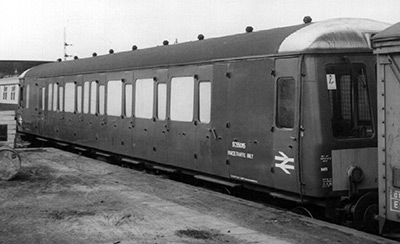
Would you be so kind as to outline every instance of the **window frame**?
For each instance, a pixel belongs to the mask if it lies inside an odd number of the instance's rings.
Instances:
[[[99,109],[99,99],[98,95],[99,87],[99,82],[96,80],[92,80],[91,82],[90,80],[89,90],[90,88],[89,97],[89,114],[96,115],[98,115]],[[93,91],[94,90],[96,91]]]
[[[50,111],[54,109],[52,109],[53,107],[53,83],[48,83],[48,88],[47,86],[48,94],[47,99],[48,103],[47,106],[47,110]]]
[[[15,101],[16,99],[16,89],[17,91],[16,86],[15,84],[11,86],[11,90],[10,99],[11,101]]]
[[[294,77],[290,76],[283,76],[278,78],[276,81],[276,91],[275,112],[275,124],[278,129],[291,130],[295,129],[296,123],[296,107],[297,103],[296,84],[296,80]],[[282,81],[292,81],[292,86],[291,88],[293,89],[291,93],[292,95],[291,99],[284,99],[287,101],[283,101],[283,100],[280,96],[280,91],[279,89],[281,88],[280,83]],[[280,108],[284,108],[279,106],[283,103],[285,103],[290,104],[290,100],[292,102],[291,105],[292,112],[291,113],[290,121],[290,125],[286,124],[283,124],[280,119],[282,118],[283,112]],[[287,117],[287,112],[285,117]],[[286,92],[286,94],[290,94],[288,93]]]
[[[54,111],[58,111],[59,109],[59,103],[58,99],[59,93],[59,84],[60,83],[57,82],[53,83],[53,105],[52,110]]]
[[[132,117],[133,115],[133,109],[134,93],[133,95],[134,86],[132,83],[128,83],[124,82],[123,85],[123,110],[122,112],[124,117]],[[130,87],[130,89],[127,88]]]
[[[336,89],[330,89],[327,87],[327,93],[331,125],[332,136],[337,140],[369,139],[374,137],[376,133],[374,122],[372,106],[372,98],[370,92],[370,88],[368,84],[367,66],[364,62],[348,63],[329,63],[324,66],[324,73],[326,76],[334,74],[336,83]],[[349,97],[350,103],[346,106],[350,109],[349,114],[350,118],[343,118],[343,122],[340,120],[343,116],[343,112],[344,106],[342,97],[344,94],[343,88],[341,83],[344,76],[349,76]],[[368,117],[368,119],[364,120],[360,114]],[[360,83],[364,83],[364,89],[359,87],[363,85],[363,84]],[[365,136],[363,133],[363,128],[365,128]],[[364,71],[360,75],[358,71]],[[361,76],[364,80],[360,81]],[[336,102],[340,100],[338,105]],[[368,112],[366,114],[362,112]],[[344,128],[341,131],[340,128]]]
[[[64,86],[60,86],[59,84],[58,88],[59,92],[59,97],[58,95],[59,103],[58,101],[59,107],[59,111],[64,111]]]
[[[1,86],[3,87],[2,91],[3,95],[2,96],[2,100],[6,101],[8,97],[8,86]]]
[[[83,98],[82,100],[83,104],[83,108],[82,110],[84,114],[89,114],[90,112],[90,91],[91,81],[85,81],[83,84]]]
[[[125,88],[124,83],[122,79],[112,79],[107,81],[107,88],[106,95],[107,99],[106,104],[107,115],[110,116],[115,116],[119,117],[123,115],[124,111],[123,110],[124,90],[123,92],[124,86]],[[118,106],[114,106],[114,99],[116,99],[117,104],[116,105]],[[118,92],[115,95],[114,92]]]
[[[156,118],[161,121],[167,120],[168,116],[167,117],[168,98],[168,87],[167,83],[163,82],[158,82],[156,85],[157,92],[156,93]],[[162,101],[160,98],[160,90],[161,92],[160,86],[164,87],[163,88],[162,90],[163,94]],[[161,115],[160,111],[164,112]],[[163,109],[162,110],[159,108],[163,107]],[[162,115],[164,116],[159,116]]]
[[[106,113],[106,109],[108,112],[108,108],[106,108],[106,86],[103,84],[98,84],[97,89],[97,95],[98,93],[97,102],[98,107],[97,109],[97,113],[100,115],[105,115]]]
[[[76,88],[76,112],[79,113],[83,113],[83,85],[78,85],[77,83]]]
[[[30,108],[30,92],[31,86],[32,85],[28,84],[27,83],[25,91],[26,97],[25,106],[27,109]],[[23,97],[21,94],[21,98]]]
[[[169,120],[177,122],[193,122],[195,119],[194,111],[195,113],[195,101],[196,97],[195,95],[196,79],[192,76],[176,76],[171,78],[170,83],[170,94],[169,105],[170,103],[169,112]],[[180,90],[184,87],[181,85],[185,83],[183,83],[178,85],[174,85],[175,81],[180,82],[185,82],[189,85],[189,81],[185,81],[185,79],[190,79],[190,93],[185,93]],[[183,108],[191,109],[187,112],[182,109],[182,105],[186,106]],[[182,95],[186,94],[187,98]],[[178,92],[176,95],[173,93]],[[176,87],[178,90],[175,90]],[[175,118],[175,116],[179,116]]]
[[[39,88],[39,92],[41,97],[39,100],[40,104],[39,103],[39,108],[41,111],[45,111],[46,109],[46,90],[47,90],[45,86],[43,86]]]
[[[134,109],[134,114],[136,118],[148,119],[152,119],[154,116],[154,99],[155,93],[154,95],[155,82],[154,78],[139,78],[134,80],[134,88],[135,92],[134,97],[135,104]],[[152,86],[145,90],[144,91],[149,90],[147,91],[151,93],[151,97],[149,96],[145,96],[141,93],[138,93],[138,81],[144,83],[142,84],[148,83]],[[149,110],[140,110],[137,108],[142,107],[144,107],[139,105],[147,104],[143,101],[150,102],[148,106],[144,105],[147,109],[151,109],[151,111]],[[140,99],[144,97],[145,99],[146,100]]]
[[[65,112],[75,113],[76,111],[76,86],[77,88],[76,82],[66,82],[64,86],[64,93],[65,91],[64,97],[64,101],[69,100],[66,102],[64,102],[64,109]],[[73,96],[71,100],[71,98],[72,97],[68,96],[66,95],[71,95]],[[72,89],[72,91],[69,90]],[[65,106],[67,104],[69,105]],[[71,88],[69,87],[72,86]],[[71,104],[72,102],[72,106]]]
[[[212,82],[209,80],[203,80],[198,82],[198,121],[203,124],[210,124],[211,122],[211,118],[212,98]],[[209,86],[207,91],[209,95],[209,96],[205,97],[210,99],[209,100],[208,104],[204,104],[207,106],[207,110],[204,112],[207,112],[208,116],[205,118],[207,119],[206,121],[201,118],[203,118],[202,115],[202,106],[204,103],[202,103],[204,98],[203,96],[202,98],[202,92],[201,85],[203,84],[208,84]]]

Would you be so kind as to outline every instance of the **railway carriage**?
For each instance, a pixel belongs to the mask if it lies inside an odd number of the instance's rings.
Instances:
[[[319,22],[164,46],[118,53],[84,59],[42,65],[31,69],[22,76],[23,95],[20,102],[20,132],[26,136],[68,144],[74,147],[95,151],[99,154],[113,154],[123,160],[142,159],[168,170],[174,170],[193,175],[198,178],[232,186],[242,186],[300,202],[320,205],[327,209],[326,215],[337,220],[351,216],[357,228],[373,228],[367,222],[374,216],[367,211],[377,203],[376,78],[375,58],[370,45],[370,36],[386,28],[388,24],[364,19],[334,19]]]
[[[379,134],[378,146],[379,150],[378,165],[379,199],[380,231],[381,233],[384,226],[385,220],[400,222],[400,156],[399,151],[400,145],[399,136],[400,122],[399,124],[400,112],[399,87],[400,77],[400,22],[381,32],[372,38],[374,46],[374,51],[377,55],[378,95],[378,120],[379,124],[378,129]]]

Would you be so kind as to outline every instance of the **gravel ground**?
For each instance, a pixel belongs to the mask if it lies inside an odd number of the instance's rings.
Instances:
[[[324,243],[358,243],[362,244],[381,243],[396,243],[382,238],[315,220],[306,218],[258,203],[170,180],[163,177],[112,165],[92,159],[51,148],[21,150],[22,168],[12,181],[0,181],[0,243],[86,243],[156,243],[160,244],[167,243],[226,243],[235,244],[258,243],[305,243],[309,244]]]

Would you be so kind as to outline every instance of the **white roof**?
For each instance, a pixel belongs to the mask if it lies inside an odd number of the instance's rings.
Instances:
[[[0,85],[6,85],[15,84],[19,84],[19,77],[17,76],[14,76],[12,77],[1,78],[0,81]]]
[[[385,29],[390,26],[390,24],[367,19],[359,19],[341,18],[339,19],[332,19],[324,21],[312,23],[301,29],[289,35],[281,44],[279,50],[280,53],[285,52],[295,52],[309,50],[325,49],[360,48],[371,48],[370,41],[371,34],[375,34]]]

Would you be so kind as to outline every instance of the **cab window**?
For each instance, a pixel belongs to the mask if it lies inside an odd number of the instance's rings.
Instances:
[[[368,90],[368,83],[366,77],[365,66],[362,64],[342,64],[340,65],[328,65],[326,68],[326,77],[331,113],[331,118],[333,137],[340,139],[373,137],[373,131],[370,102]]]

